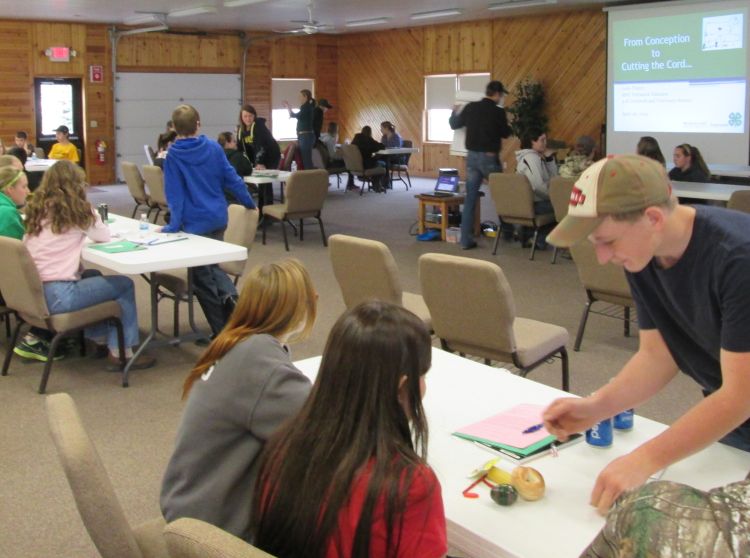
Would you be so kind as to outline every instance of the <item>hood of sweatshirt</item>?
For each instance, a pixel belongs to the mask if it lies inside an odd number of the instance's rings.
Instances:
[[[200,135],[193,137],[179,139],[170,147],[168,157],[175,155],[175,158],[180,160],[181,164],[192,166],[200,166],[205,164],[208,160],[210,156],[210,150],[206,148],[210,140],[204,135]]]
[[[533,153],[537,153],[535,150],[531,149],[520,149],[515,152],[516,159],[519,163],[528,155]]]

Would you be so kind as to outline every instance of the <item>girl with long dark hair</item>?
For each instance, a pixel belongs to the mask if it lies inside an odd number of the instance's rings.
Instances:
[[[689,144],[682,144],[675,147],[673,155],[673,161],[676,166],[669,171],[669,178],[676,181],[705,182],[709,180],[710,176],[710,172],[698,148]]]
[[[266,446],[254,498],[252,536],[254,545],[280,558],[360,557],[364,558],[411,557],[437,558],[446,554],[446,527],[439,481],[426,463],[428,428],[422,404],[425,387],[424,377],[431,365],[430,336],[420,319],[402,307],[379,301],[362,303],[344,314],[334,325],[327,342],[316,381],[304,408],[278,432]]]

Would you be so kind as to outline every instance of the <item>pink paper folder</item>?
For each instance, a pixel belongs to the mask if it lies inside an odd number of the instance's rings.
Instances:
[[[455,435],[465,438],[521,449],[531,448],[531,446],[538,446],[540,442],[550,441],[551,435],[544,427],[524,435],[524,430],[542,422],[542,413],[545,406],[529,404],[520,404],[479,422],[469,425],[458,430]]]

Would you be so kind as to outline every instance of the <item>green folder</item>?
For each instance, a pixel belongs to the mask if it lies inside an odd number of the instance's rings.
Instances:
[[[521,457],[525,457],[538,452],[538,451],[546,449],[556,440],[555,436],[551,435],[544,438],[535,443],[524,448],[520,448],[497,442],[489,439],[472,436],[458,432],[452,434],[457,437],[478,443],[505,453],[507,452]]]
[[[112,254],[117,253],[141,250],[145,250],[145,247],[136,243],[126,240],[118,241],[100,244],[93,244],[89,246],[92,249],[98,250],[103,252]]]

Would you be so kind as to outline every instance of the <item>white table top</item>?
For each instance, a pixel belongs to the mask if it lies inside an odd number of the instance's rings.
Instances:
[[[409,154],[418,153],[419,149],[414,147],[410,148],[406,147],[400,148],[388,148],[378,151],[373,154],[378,155],[392,155]]]
[[[595,479],[603,467],[613,459],[628,452],[667,427],[661,424],[636,415],[634,430],[624,433],[616,432],[613,447],[606,449],[594,448],[582,441],[561,450],[558,459],[545,455],[529,464],[542,473],[548,486],[545,497],[537,502],[519,501],[511,507],[499,507],[489,498],[489,488],[478,486],[479,499],[465,499],[461,493],[471,482],[467,475],[495,455],[451,434],[455,430],[520,403],[546,404],[558,397],[570,395],[548,386],[433,348],[431,369],[426,377],[427,389],[424,404],[430,427],[428,460],[440,479],[447,521],[449,544],[472,558],[498,557],[549,558],[577,557],[603,526],[604,520],[588,503]],[[704,490],[743,479],[750,468],[750,454],[719,444],[714,444],[701,452],[667,469],[660,478],[687,483]],[[316,357],[294,363],[312,379],[317,374],[320,358]],[[514,466],[506,459],[503,467],[510,471]]]
[[[82,251],[82,257],[85,261],[103,266],[119,273],[129,275],[192,267],[247,259],[247,249],[242,246],[185,233],[180,233],[186,240],[151,246],[144,250],[111,254],[87,247]],[[138,236],[139,221],[118,215],[110,214],[110,218],[114,220],[109,226],[114,241],[123,239],[127,236]],[[150,224],[150,230],[157,229],[156,225]]]
[[[44,172],[56,163],[58,162],[58,159],[36,159],[28,158],[24,166],[27,172]]]
[[[708,166],[711,174],[721,176],[741,177],[746,178],[750,178],[750,165],[724,164],[712,164]]]
[[[257,184],[255,185],[277,182],[286,182],[292,173],[287,171],[277,171],[270,176],[262,174],[267,171],[256,171],[261,173],[261,175],[251,174],[253,175],[243,177],[243,181],[247,184]]]
[[[713,183],[707,183],[672,181],[673,189],[673,194],[680,197],[719,201],[727,202],[733,192],[739,190],[750,190],[750,186]]]

